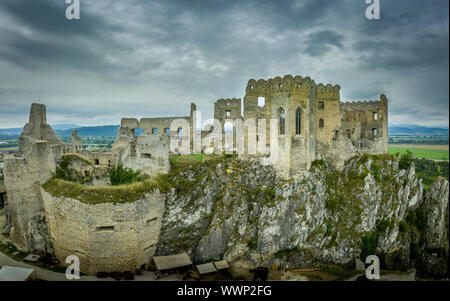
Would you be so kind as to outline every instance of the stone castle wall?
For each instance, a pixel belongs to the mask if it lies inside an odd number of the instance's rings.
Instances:
[[[318,84],[316,90],[316,100],[315,104],[316,112],[316,122],[315,126],[316,130],[316,151],[322,154],[326,154],[332,151],[332,141],[334,133],[341,128],[340,107],[340,87],[337,85],[333,86],[329,84],[328,85]]]
[[[371,140],[375,142],[376,147],[370,152],[375,153],[386,153],[388,146],[388,101],[385,95],[381,95],[379,101],[355,102],[347,102],[341,103],[341,114],[343,130],[346,136],[351,139],[359,138]]]
[[[45,105],[33,103],[31,107],[29,121],[24,127],[19,137],[19,153],[22,157],[9,158],[5,159],[4,164],[5,185],[8,193],[8,213],[11,218],[10,224],[5,227],[10,231],[11,239],[20,250],[38,253],[52,252],[52,245],[50,239],[40,191],[40,186],[54,176],[56,169],[56,161],[60,159],[64,151],[64,144],[51,127],[46,121],[46,109]]]
[[[82,151],[82,142],[81,137],[78,136],[78,131],[74,130],[72,132],[72,147],[71,149],[72,153],[78,153]]]
[[[10,233],[12,240],[19,249],[25,251],[39,253],[51,252],[52,245],[48,235],[48,230],[40,190],[40,186],[50,179],[54,175],[56,167],[54,159],[55,155],[51,146],[45,141],[33,143],[26,157],[7,158],[4,162],[5,182],[8,195],[8,207],[11,218]]]
[[[169,154],[169,150],[170,136],[158,134],[152,135],[143,134],[135,138],[129,129],[120,127],[119,134],[113,146],[113,159],[114,165],[121,164],[134,170],[139,171],[151,177],[157,176],[159,174],[165,174],[170,171]]]
[[[93,205],[83,203],[77,200],[65,198],[54,197],[42,189],[43,202],[56,258],[63,264],[67,256],[75,255],[80,258],[80,271],[89,275],[94,275],[98,272],[112,272],[135,271],[145,264],[149,263],[155,252],[159,236],[164,209],[165,196],[157,190],[134,202],[113,204],[107,203]]]

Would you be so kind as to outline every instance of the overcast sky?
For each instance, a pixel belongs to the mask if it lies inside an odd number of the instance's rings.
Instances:
[[[246,83],[251,78],[264,79],[287,74],[309,76],[319,83],[340,84],[342,101],[375,100],[384,92],[390,101],[390,124],[417,124],[431,126],[448,126],[449,110],[449,0],[381,0],[381,20],[367,20],[365,16],[365,0],[234,1],[230,0],[177,1],[121,0],[81,0],[81,18],[78,22],[65,19],[65,0],[0,0],[0,127],[22,127],[27,120],[30,104],[37,101],[46,104],[48,122],[55,124],[75,123],[81,125],[119,124],[122,117],[184,116],[189,114],[189,103],[194,101],[204,117],[212,117],[214,102],[221,98],[244,98]]]

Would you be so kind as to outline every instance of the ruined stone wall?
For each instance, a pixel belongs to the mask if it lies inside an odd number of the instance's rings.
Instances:
[[[241,107],[241,99],[232,98],[234,99],[221,99],[217,101],[214,106],[214,118],[220,121],[221,126],[223,135],[222,136],[222,145],[232,150],[235,145],[236,147],[236,134],[237,132],[236,127],[238,126],[234,120],[242,120]],[[231,120],[229,122],[232,127],[233,137],[232,145],[226,145],[227,143],[225,136],[225,132],[231,130],[224,127],[227,124],[227,120]]]
[[[240,119],[242,118],[241,109],[241,99],[238,99],[235,98],[231,99],[221,99],[215,102],[214,109],[214,118],[219,120],[221,122],[222,126],[222,128],[225,123],[226,119]]]
[[[159,174],[165,174],[170,171],[169,154],[170,139],[168,135],[155,134],[145,135],[141,135],[138,137],[133,137],[129,129],[125,128],[119,128],[119,134],[113,146],[113,160],[115,165],[119,164],[123,164],[124,166],[143,173],[151,177],[157,176]]]
[[[86,204],[73,199],[54,197],[42,189],[43,202],[57,259],[64,264],[67,256],[76,255],[80,258],[80,271],[89,275],[94,275],[98,272],[112,272],[135,271],[145,264],[149,263],[155,252],[160,232],[162,219],[164,212],[165,196],[157,190],[148,194],[144,198],[134,202],[114,204],[110,203],[96,204]]]
[[[65,169],[67,173],[68,180],[75,182],[82,183],[87,186],[110,186],[109,172],[110,170],[108,166],[100,165],[95,165],[94,162],[83,156],[79,154],[65,154],[62,159],[67,162]]]
[[[24,127],[20,135],[18,140],[19,146],[19,153],[25,156],[27,156],[31,149],[34,143],[38,141],[47,141],[48,144],[54,148],[55,161],[64,151],[64,145],[62,141],[51,127],[46,120],[46,106],[41,104],[33,103],[30,110],[29,121]]]
[[[94,165],[105,166],[113,166],[114,164],[113,155],[111,151],[93,151],[83,150],[80,154],[90,160],[91,160]]]
[[[72,153],[80,153],[82,150],[82,142],[81,137],[78,136],[78,131],[74,130],[72,132]]]
[[[332,139],[335,131],[341,129],[340,102],[340,88],[337,84],[336,86],[319,84],[317,85],[315,98],[316,98],[315,106],[316,110],[316,121],[315,125],[316,131],[316,151],[321,154],[327,154],[332,150]]]
[[[270,119],[277,119],[279,127],[280,112],[284,109],[285,115],[285,134],[277,136],[278,146],[278,158],[273,161],[277,170],[285,174],[291,172],[308,169],[311,162],[315,157],[315,109],[313,105],[315,98],[314,90],[315,86],[314,82],[308,77],[303,78],[300,76],[293,77],[288,75],[282,78],[278,77],[267,80],[250,80],[247,86],[246,95],[244,99],[244,121],[251,118],[256,119],[262,118],[266,120],[266,146],[270,147]],[[297,134],[296,123],[296,115],[298,109],[301,113],[301,120],[300,133]],[[245,139],[246,145],[251,142],[248,137],[248,131],[245,131]],[[264,97],[264,107],[258,100],[259,97]],[[278,128],[276,133],[280,133]]]
[[[174,131],[170,131],[170,128],[173,121],[179,119],[183,119],[187,121],[190,125],[191,119],[190,117],[164,117],[162,118],[142,118],[139,124],[139,128],[140,128],[145,132],[143,133],[148,135],[153,134],[153,130],[155,129],[157,130],[157,134],[163,134],[171,136],[173,136],[177,134],[178,133]],[[166,134],[166,129],[170,133]]]
[[[272,79],[266,80],[261,79],[257,81],[253,79],[250,79],[247,84],[243,105],[244,105],[244,122],[253,118],[258,126],[258,120],[262,119],[266,120],[266,135],[265,139],[266,143],[266,147],[270,147],[270,131],[271,107],[272,91],[277,88],[273,86]],[[253,141],[255,141],[253,137],[249,139],[248,130],[244,129],[244,140],[246,146]],[[261,138],[264,139],[264,137],[259,137],[257,129],[257,136],[256,143],[258,143]],[[260,97],[261,103],[257,102]],[[245,151],[247,154],[247,146]]]
[[[12,240],[18,248],[24,251],[38,253],[53,252],[44,212],[40,186],[54,176],[56,169],[56,161],[60,159],[64,149],[64,144],[51,127],[46,121],[46,106],[39,104],[31,104],[29,121],[24,127],[19,137],[19,152],[23,157],[5,158],[4,165],[5,184],[8,194],[8,205],[11,222],[10,236]]]
[[[345,102],[341,104],[341,113],[342,123],[345,128],[350,128],[355,122],[359,122],[361,125],[361,138],[372,139],[382,137],[387,139],[388,132],[388,114],[387,99],[385,95],[381,95],[381,100],[377,101],[355,102]],[[376,135],[374,135],[374,129],[376,129]]]
[[[50,239],[40,190],[40,186],[49,180],[55,173],[56,165],[54,160],[55,154],[55,148],[44,141],[38,141],[33,144],[28,152],[27,157],[6,158],[4,162],[5,182],[8,194],[8,206],[11,218],[12,227],[10,231],[11,238],[15,245],[22,251],[39,253],[52,252],[52,245]]]

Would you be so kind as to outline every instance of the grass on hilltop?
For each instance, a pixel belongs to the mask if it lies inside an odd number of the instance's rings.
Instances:
[[[83,203],[89,204],[110,203],[121,203],[134,202],[146,196],[144,195],[160,187],[157,180],[147,180],[140,182],[118,186],[112,186],[90,187],[77,183],[55,178],[53,178],[43,185],[43,189],[55,197],[64,197],[78,200]]]
[[[406,154],[408,150],[411,152],[414,157],[418,158],[422,158],[438,160],[449,160],[449,151],[447,150],[422,149],[418,148],[395,147],[389,146],[389,153],[392,154],[400,153],[401,154]]]
[[[197,154],[199,155],[179,156],[170,156],[171,172],[165,175],[160,175],[152,179],[145,179],[138,182],[115,186],[109,186],[91,187],[83,185],[79,183],[73,182],[58,178],[53,178],[43,185],[43,189],[55,197],[62,197],[74,199],[87,204],[112,203],[120,203],[133,202],[145,197],[145,194],[154,191],[157,187],[161,192],[165,192],[174,187],[182,186],[183,179],[174,180],[173,178],[180,172],[201,164],[205,163],[212,166],[216,164],[221,160],[233,157],[233,155],[221,155],[211,154],[213,155]]]

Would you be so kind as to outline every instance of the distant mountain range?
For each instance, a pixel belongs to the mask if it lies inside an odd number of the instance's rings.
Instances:
[[[9,136],[13,137],[11,139],[18,136],[22,131],[23,128],[8,128],[6,129],[0,129],[0,136]],[[58,132],[58,131],[62,131],[63,132],[66,130],[68,130],[76,128],[81,128],[81,126],[74,124],[60,124],[58,125],[52,125],[53,129]]]
[[[389,127],[389,134],[392,135],[444,135],[448,136],[449,134],[449,128],[431,127],[427,127],[416,125],[392,125],[390,126]]]
[[[100,137],[104,136],[115,137],[120,126],[118,125],[107,125],[105,126],[96,126],[80,127],[62,130],[55,130],[59,136],[64,137],[71,136],[72,134],[72,130],[76,130],[78,131],[78,135],[84,137],[88,136],[95,137]],[[0,133],[1,135],[1,131],[0,129]]]
[[[73,124],[63,124],[61,125],[56,125],[52,126],[60,137],[70,137],[72,133],[72,130],[77,130],[79,136],[86,137],[103,137],[101,136],[116,137],[119,125],[91,126],[84,127]],[[449,128],[431,127],[427,127],[416,125],[391,125],[389,128],[389,135],[449,135]],[[0,129],[0,137],[13,139],[18,137],[22,130],[22,128],[10,128],[8,129]],[[142,133],[139,130],[137,134]]]

